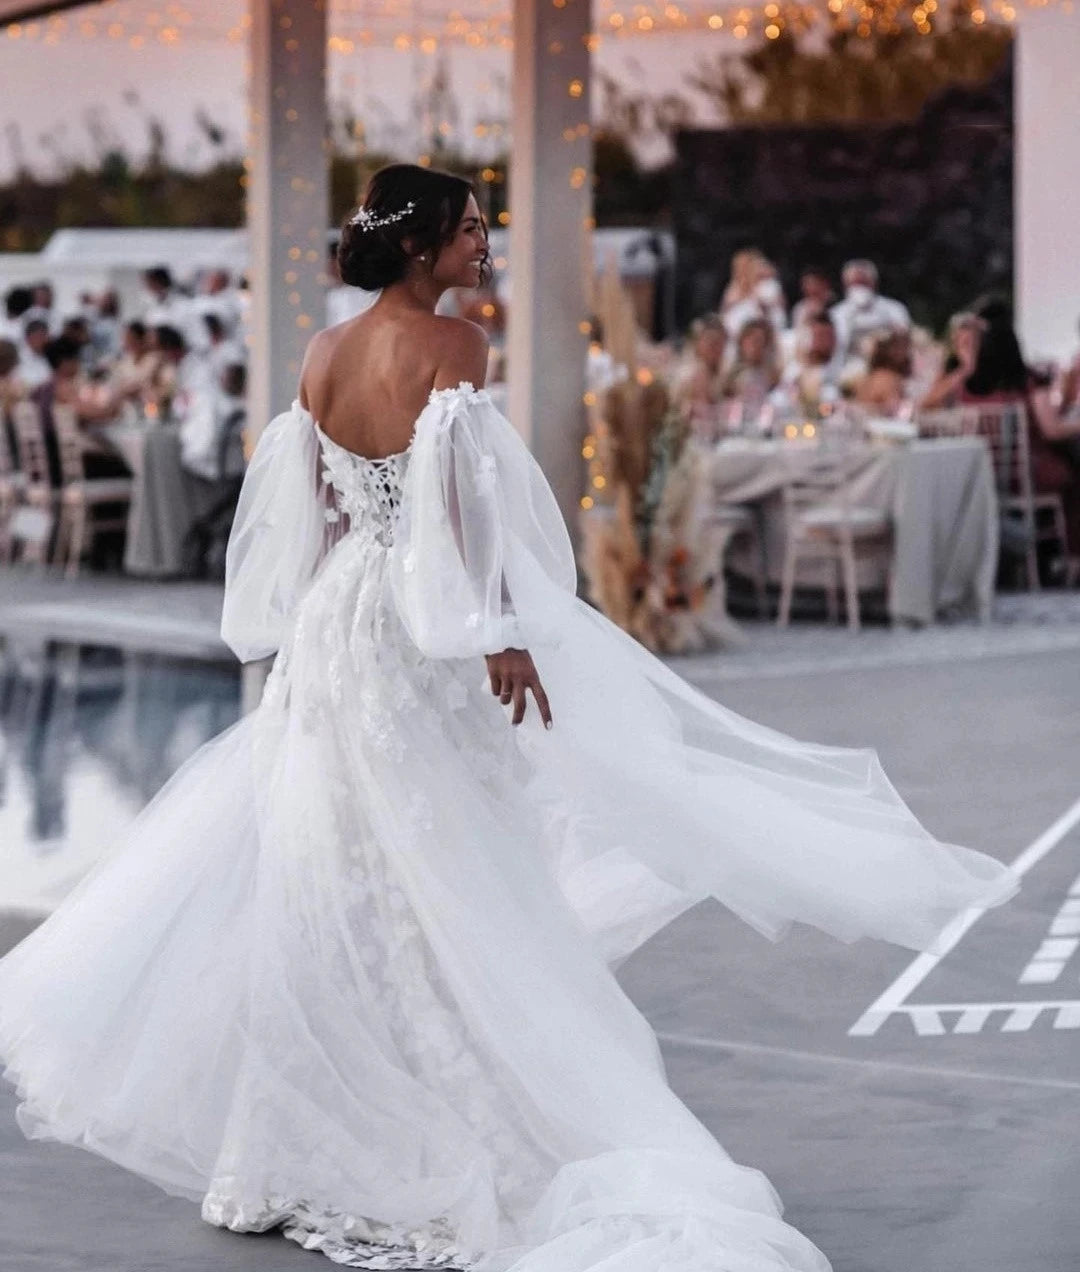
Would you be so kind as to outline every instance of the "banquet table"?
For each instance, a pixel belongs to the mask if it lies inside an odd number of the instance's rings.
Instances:
[[[951,438],[903,442],[860,442],[847,445],[843,453],[849,468],[848,492],[851,504],[885,510],[893,520],[893,543],[886,602],[892,620],[928,625],[941,615],[967,611],[984,621],[989,617],[998,557],[998,508],[990,455],[982,439]],[[717,502],[756,505],[761,509],[769,578],[779,579],[786,533],[781,491],[786,483],[822,463],[823,451],[816,442],[732,438],[713,446],[710,462],[711,495]],[[739,569],[739,551],[730,552],[727,563]]]
[[[175,577],[184,574],[183,546],[188,533],[199,518],[208,514],[221,495],[214,484],[200,479],[182,467],[179,432],[172,424],[124,422],[111,423],[100,430],[103,440],[127,463],[134,477],[134,487],[128,519],[124,564],[126,573],[147,578]]]

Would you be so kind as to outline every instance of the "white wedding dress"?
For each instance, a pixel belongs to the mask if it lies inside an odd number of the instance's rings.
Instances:
[[[355,456],[326,437],[299,403],[271,423],[251,460],[230,545],[223,635],[243,660],[278,652],[259,708],[192,758],[59,909],[0,962],[0,1058],[21,1099],[17,1119],[26,1136],[81,1145],[198,1204],[207,1222],[245,1232],[272,1228],[339,1263],[362,1268],[464,1268],[506,1272],[823,1272],[826,1258],[782,1219],[779,1200],[763,1174],[734,1163],[668,1088],[653,1033],[620,989],[609,967],[676,915],[710,894],[772,938],[799,920],[851,941],[865,934],[922,949],[960,908],[1004,901],[1017,887],[1013,874],[985,855],[935,842],[891,789],[873,753],[804,745],[748,722],[703,697],[577,598],[571,546],[550,490],[524,445],[484,392],[465,385],[433,393],[406,452],[377,461]],[[541,728],[534,706],[517,730],[489,690],[482,653],[529,647],[553,705],[554,730]]]

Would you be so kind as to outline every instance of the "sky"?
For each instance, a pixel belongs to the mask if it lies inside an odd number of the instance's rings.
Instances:
[[[145,148],[148,115],[160,116],[167,129],[171,157],[187,166],[203,166],[215,153],[195,121],[201,111],[225,130],[232,153],[242,153],[245,115],[245,57],[243,44],[192,36],[175,48],[151,41],[133,49],[128,42],[70,35],[55,42],[6,38],[0,30],[0,179],[10,176],[20,158],[39,174],[53,172],[71,158],[91,159],[102,147],[94,138],[118,140],[135,154]],[[407,157],[416,140],[411,120],[413,93],[435,64],[436,56],[370,47],[350,54],[331,54],[329,102],[347,105],[366,120],[370,145],[385,146]],[[656,93],[685,90],[684,78],[708,47],[726,44],[725,36],[694,34],[663,34],[605,42],[595,56],[595,64],[634,91]],[[508,52],[450,47],[445,54],[470,142],[480,160],[490,157],[471,136],[475,121],[507,119]],[[644,153],[647,161],[662,156],[655,148]],[[487,143],[492,152],[502,144],[493,139]]]

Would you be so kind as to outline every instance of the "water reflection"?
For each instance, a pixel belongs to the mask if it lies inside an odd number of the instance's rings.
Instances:
[[[0,909],[42,913],[54,907],[176,770],[203,743],[239,718],[240,680],[237,668],[117,650],[49,643],[9,643],[0,653]]]

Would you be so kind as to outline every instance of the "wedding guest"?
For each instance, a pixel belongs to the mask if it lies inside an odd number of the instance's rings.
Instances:
[[[100,294],[95,303],[93,312],[89,319],[91,338],[98,364],[111,364],[120,356],[123,337],[123,325],[121,321],[121,306],[119,294],[113,289]]]
[[[212,315],[221,322],[227,339],[235,339],[240,326],[241,306],[238,290],[234,285],[230,273],[223,269],[212,269],[200,280],[199,290],[192,303],[195,314],[203,320]]]
[[[905,306],[899,301],[882,296],[878,292],[878,271],[873,262],[866,260],[852,260],[845,265],[842,272],[844,298],[830,309],[830,315],[836,328],[840,355],[844,360],[866,356],[874,340],[880,336],[909,330],[911,326],[910,316]]]
[[[867,373],[855,386],[854,398],[856,403],[881,416],[894,417],[900,414],[901,408],[909,396],[908,392],[913,363],[911,338],[908,332],[896,332],[876,340]]]
[[[811,326],[820,316],[827,315],[830,307],[835,300],[835,294],[828,274],[825,270],[815,266],[808,266],[800,273],[800,288],[801,298],[793,307],[791,317],[792,326],[796,331],[809,333]]]
[[[146,397],[148,406],[152,405],[159,419],[181,421],[195,398],[212,380],[212,371],[206,358],[190,348],[181,332],[164,324],[153,329],[153,346],[160,356],[160,364],[148,389]]]
[[[94,370],[96,366],[96,360],[95,351],[92,343],[89,324],[86,318],[80,315],[76,315],[66,318],[62,325],[60,335],[78,345],[80,362],[83,371],[88,373]]]
[[[976,314],[966,311],[955,314],[950,320],[948,334],[949,352],[941,372],[921,401],[920,407],[927,410],[940,409],[951,409],[959,404],[965,383],[974,370],[981,336],[985,323]]]
[[[725,316],[728,311],[751,297],[758,280],[759,265],[766,259],[757,248],[745,248],[734,253],[731,264],[731,277],[723,294],[720,310]]]
[[[723,398],[741,403],[745,415],[759,412],[778,382],[779,374],[777,362],[775,329],[766,318],[758,317],[747,322],[739,332],[734,363],[724,377],[721,390]]]
[[[47,323],[43,319],[35,318],[26,323],[24,341],[19,360],[18,375],[29,393],[35,390],[52,377],[52,370],[44,352],[50,337]]]
[[[244,468],[242,431],[245,420],[246,369],[242,363],[231,363],[224,367],[214,382],[195,396],[179,427],[182,466],[191,473],[207,481],[219,481],[242,475]]]
[[[153,346],[151,334],[145,324],[137,320],[128,323],[124,329],[121,355],[113,367],[108,380],[108,385],[114,401],[119,406],[126,402],[137,404],[142,402],[157,374],[161,361],[161,356]]]
[[[767,320],[777,334],[783,332],[787,325],[786,301],[776,267],[759,253],[752,265],[753,288],[747,296],[726,308],[723,316],[729,334],[735,339],[749,321],[760,318]]]
[[[154,267],[143,272],[143,280],[146,296],[146,307],[142,318],[150,328],[168,327],[180,333],[189,348],[202,347],[206,343],[201,322],[189,297],[182,293],[175,284],[170,270],[165,267]]]
[[[243,363],[245,359],[244,349],[233,337],[220,314],[213,312],[203,314],[203,323],[207,332],[208,344],[204,356],[208,364],[208,374],[212,380],[217,381],[227,366],[236,363]]]
[[[4,314],[0,322],[0,339],[12,341],[20,350],[24,340],[25,315],[33,306],[33,292],[27,287],[17,286],[8,290],[5,295]]]
[[[58,333],[61,325],[57,317],[54,306],[55,299],[53,287],[49,282],[45,281],[34,284],[30,290],[31,303],[23,317],[24,324],[32,319],[40,319],[46,322],[51,336]]]
[[[1069,554],[1080,555],[1080,419],[1063,419],[1054,408],[1048,387],[1039,382],[1025,362],[1008,307],[1002,302],[993,301],[979,311],[985,322],[973,370],[964,383],[960,404],[1015,403],[1024,407],[1029,421],[1029,442],[1033,483],[1038,493],[1056,493],[1061,496],[1065,511]]]
[[[721,399],[724,375],[724,361],[728,343],[727,329],[720,315],[710,315],[699,319],[691,325],[689,350],[674,374],[672,387],[673,401],[698,435],[712,441],[718,425],[717,407]]]
[[[838,401],[841,395],[841,364],[837,354],[837,342],[835,328],[827,312],[821,312],[807,320],[805,342],[797,351],[794,359],[785,366],[780,382],[786,390],[792,405],[810,413],[817,413],[824,404]]]
[[[26,388],[18,374],[20,360],[18,347],[13,341],[0,338],[0,417],[8,417],[11,408],[26,395]]]

